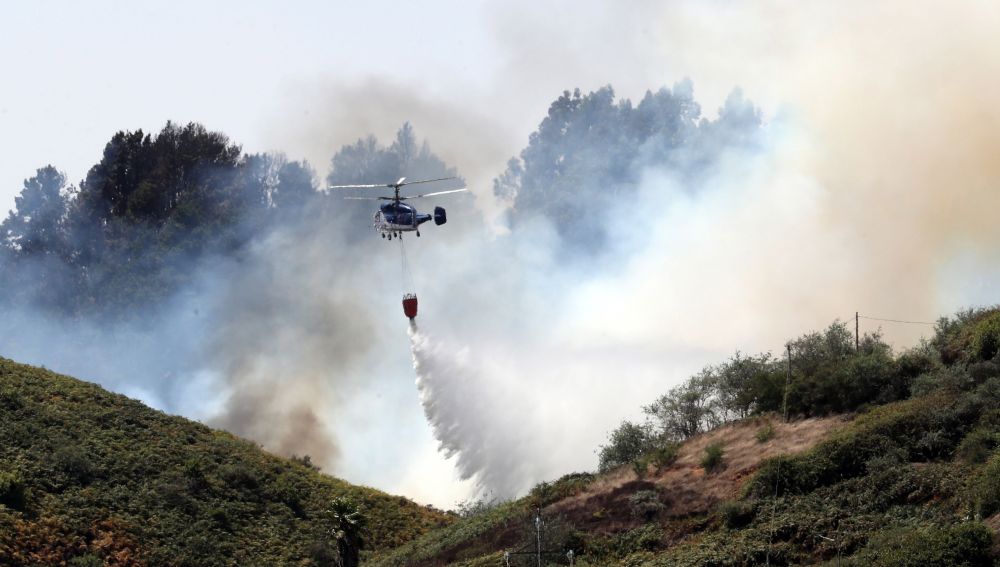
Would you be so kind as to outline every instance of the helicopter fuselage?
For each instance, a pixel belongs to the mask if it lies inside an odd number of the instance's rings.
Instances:
[[[420,225],[433,219],[432,214],[420,213],[412,206],[402,202],[393,201],[382,204],[373,217],[373,228],[378,232],[385,234],[404,232],[417,231]]]

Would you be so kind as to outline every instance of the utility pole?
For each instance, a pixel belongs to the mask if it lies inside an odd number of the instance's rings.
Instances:
[[[790,343],[786,343],[787,355],[787,368],[786,381],[783,398],[783,417],[785,422],[788,422],[787,402],[788,392],[791,376],[791,347]]]
[[[536,542],[537,564],[538,567],[541,567],[542,563],[541,542],[541,530],[542,522],[539,509],[536,516],[535,520],[536,532]]]
[[[856,326],[855,332],[856,338],[856,353],[859,352],[859,312],[856,311],[856,316],[855,320]]]

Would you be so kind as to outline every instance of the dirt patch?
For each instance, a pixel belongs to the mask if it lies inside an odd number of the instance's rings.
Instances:
[[[640,478],[630,464],[599,476],[580,493],[547,506],[543,512],[550,522],[565,523],[580,531],[604,535],[620,533],[644,524],[647,519],[635,516],[631,497],[641,491],[656,491],[663,507],[659,515],[666,543],[677,541],[702,528],[710,519],[705,516],[720,501],[738,497],[740,489],[765,458],[781,454],[794,454],[808,449],[848,422],[845,417],[801,419],[787,424],[777,417],[761,417],[727,425],[689,440],[679,449],[677,461],[660,471],[650,470]],[[530,512],[526,512],[524,518],[514,519],[490,532],[463,542],[433,558],[413,564],[420,567],[436,567],[487,554],[498,549],[513,549],[524,539],[526,526],[530,527]],[[710,443],[720,443],[724,451],[721,465],[713,472],[706,472],[700,463]],[[769,424],[774,429],[774,436],[763,444],[757,440],[757,432]],[[997,525],[990,524],[996,530],[1000,525],[999,516],[990,519]]]
[[[653,488],[659,490],[664,508],[661,517],[685,517],[709,512],[719,501],[737,498],[744,481],[750,477],[763,459],[782,454],[792,454],[805,451],[848,422],[847,418],[837,416],[799,420],[787,423],[776,417],[764,417],[726,425],[710,432],[692,438],[681,447],[676,462],[660,471],[649,470],[641,479],[630,465],[621,467],[603,476],[579,494],[549,506],[546,513],[565,516],[579,528],[599,532],[616,532],[642,523],[633,517],[628,498],[638,490]],[[707,445],[720,442],[724,451],[721,465],[713,472],[706,472],[700,464]],[[774,429],[774,437],[762,443],[757,440],[756,432],[769,424]]]

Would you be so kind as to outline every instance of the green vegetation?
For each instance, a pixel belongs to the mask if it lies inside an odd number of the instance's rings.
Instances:
[[[435,530],[375,560],[372,565],[488,564],[519,540],[501,535],[526,522],[536,505],[561,514],[586,489],[594,504],[569,516],[575,535],[562,543],[575,552],[577,566],[733,566],[762,564],[883,565],[994,565],[993,531],[1000,504],[1000,357],[985,358],[998,309],[966,311],[939,321],[935,337],[925,345],[895,356],[876,334],[865,337],[858,352],[842,324],[793,340],[789,413],[804,417],[840,411],[857,412],[851,422],[805,452],[766,459],[743,484],[740,499],[719,501],[704,514],[676,515],[670,512],[675,494],[660,491],[655,477],[639,475],[601,491],[602,477],[574,475],[551,485],[543,483],[529,496],[479,517]],[[789,360],[738,354],[728,362],[707,369],[647,407],[648,422],[623,424],[600,451],[602,471],[629,465],[645,474],[657,454],[668,454],[662,474],[669,474],[681,440],[726,422],[771,412],[780,406]],[[708,470],[724,462],[723,445],[709,444],[701,462]],[[757,442],[766,442],[776,433],[770,422],[756,430]]]
[[[118,131],[106,145],[100,160],[75,187],[52,165],[41,167],[25,183],[12,211],[0,223],[0,306],[41,308],[41,312],[70,318],[95,317],[115,321],[156,305],[197,280],[206,260],[239,257],[251,242],[264,240],[276,228],[328,226],[339,219],[352,231],[370,216],[370,206],[345,203],[339,196],[316,191],[316,174],[308,163],[289,160],[280,154],[246,154],[222,132],[214,132],[195,122],[183,126],[169,122],[158,132]],[[411,175],[439,178],[457,174],[424,145],[419,145],[412,127],[407,122],[387,148],[371,137],[340,149],[331,160],[328,183],[369,183]]]
[[[107,392],[96,386],[0,358],[0,565],[356,565],[359,551],[370,553],[397,546],[435,527],[451,523],[452,517],[375,490],[351,485],[320,473],[306,464],[269,455],[253,444],[193,422],[154,411],[133,400]]]
[[[724,452],[724,446],[718,442],[714,442],[705,447],[704,454],[700,462],[701,466],[708,472],[714,471],[720,467],[722,463]]]
[[[620,426],[611,433],[608,445],[600,446],[599,457],[599,471],[604,472],[625,464],[634,462],[645,454],[656,449],[656,442],[651,432],[648,424],[637,424],[627,421],[623,421]]]
[[[774,438],[775,432],[773,425],[769,422],[758,430],[755,435],[756,440],[760,443],[765,443],[770,440]]]
[[[568,498],[580,493],[588,487],[597,477],[591,473],[570,473],[553,482],[542,482],[535,486],[529,493],[526,500],[531,508],[544,507],[554,502]]]
[[[530,134],[528,146],[509,161],[507,169],[494,181],[494,192],[499,198],[514,202],[509,221],[515,226],[536,215],[547,216],[560,236],[565,251],[584,254],[600,252],[608,241],[609,228],[601,211],[614,200],[627,199],[636,194],[640,174],[651,164],[669,168],[692,186],[724,153],[753,147],[761,126],[760,111],[737,90],[733,90],[713,120],[702,116],[701,106],[695,101],[692,82],[684,80],[669,88],[648,92],[635,104],[627,99],[617,99],[610,85],[589,93],[564,91],[552,104],[536,131]]]
[[[640,490],[630,495],[629,500],[632,515],[647,522],[653,520],[665,507],[661,501],[659,492],[656,490]]]

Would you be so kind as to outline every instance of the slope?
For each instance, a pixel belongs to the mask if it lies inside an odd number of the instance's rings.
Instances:
[[[537,565],[537,557],[520,553],[536,549],[535,513],[540,510],[543,523],[541,538],[547,564],[569,564],[569,550],[577,566],[603,566],[882,565],[986,566],[1000,564],[997,531],[1000,527],[1000,308],[969,310],[939,321],[933,339],[896,356],[875,337],[865,337],[859,348],[840,348],[840,322],[825,334],[813,333],[793,342],[792,359],[759,366],[758,378],[745,381],[752,408],[766,407],[783,396],[769,386],[788,375],[788,406],[795,409],[789,422],[764,411],[674,443],[670,436],[658,437],[601,474],[578,473],[536,486],[525,498],[501,504],[484,503],[461,520],[370,558],[369,566],[503,565],[509,551],[509,565]]]
[[[318,472],[306,459],[289,460],[270,455],[253,444],[225,432],[145,407],[141,403],[74,379],[0,358],[0,565],[334,565],[347,545],[355,547],[356,535],[373,551],[393,547],[451,520],[449,516],[369,488],[354,486]]]
[[[368,565],[387,566],[391,565],[440,566],[478,560],[484,565],[496,560],[501,551],[522,548],[530,535],[530,524],[536,509],[548,521],[553,532],[573,531],[578,553],[586,546],[607,546],[619,536],[644,527],[649,523],[643,508],[660,523],[678,529],[669,537],[678,538],[693,529],[689,519],[707,515],[721,502],[739,497],[741,487],[767,457],[799,453],[809,448],[849,422],[842,416],[807,419],[786,423],[777,418],[766,416],[727,425],[694,438],[680,446],[670,462],[657,467],[646,462],[636,466],[626,465],[600,475],[581,473],[566,476],[552,483],[541,483],[526,497],[497,507],[426,535],[386,554],[377,555]],[[705,448],[717,442],[725,448],[724,463],[709,473],[700,462]],[[760,442],[756,437],[762,429],[771,429],[770,437]]]

